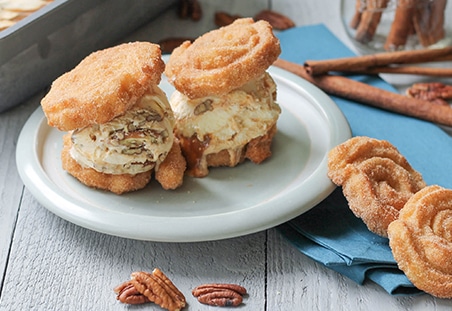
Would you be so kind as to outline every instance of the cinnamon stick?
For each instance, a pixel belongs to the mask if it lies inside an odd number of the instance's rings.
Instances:
[[[352,29],[357,29],[360,23],[362,15],[362,0],[355,0],[355,11],[353,16],[349,24]]]
[[[420,42],[424,47],[429,46],[444,38],[445,34],[444,23],[445,16],[444,15],[447,0],[437,0],[433,1],[429,1],[419,6],[414,14],[413,19],[414,26],[415,30]]]
[[[304,66],[280,59],[273,64],[276,66],[291,72],[312,83],[327,93],[352,100],[361,103],[417,118],[448,126],[452,126],[452,108],[449,106],[437,105],[428,101],[412,98],[377,88],[367,84],[341,76],[325,75],[312,76],[306,70]]]
[[[412,34],[414,26],[413,25],[413,13],[415,9],[413,6],[413,0],[399,0],[397,6],[392,24],[384,45],[384,49],[387,51],[395,51],[400,49],[404,47],[410,34]]]
[[[422,50],[402,51],[388,52],[359,56],[343,58],[323,60],[307,60],[304,65],[307,72],[312,75],[324,74],[330,71],[342,71],[359,69],[360,70],[371,67],[385,66],[393,64],[400,64],[419,63],[437,61],[443,61],[446,59],[452,58],[452,46],[439,49],[430,49]]]
[[[367,6],[361,14],[360,18],[359,23],[356,29],[355,38],[358,41],[362,43],[366,43],[372,40],[381,19],[383,9],[387,7],[389,0],[371,0],[367,2]]]
[[[377,67],[372,67],[360,69],[354,69],[343,71],[343,73],[364,74],[379,74],[383,73],[396,74],[402,74],[419,75],[437,77],[452,77],[452,68],[439,68],[431,67],[409,66],[381,66]]]

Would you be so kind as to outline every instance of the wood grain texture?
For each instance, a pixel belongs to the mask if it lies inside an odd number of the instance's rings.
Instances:
[[[239,238],[201,243],[162,243],[131,240],[102,234],[79,227],[59,218],[40,205],[29,192],[25,191],[11,251],[7,274],[2,291],[9,294],[2,296],[1,306],[11,310],[122,310],[127,307],[116,301],[113,288],[129,278],[132,271],[151,271],[156,267],[160,268],[177,286],[186,296],[189,307],[185,310],[208,310],[207,306],[200,305],[190,294],[193,288],[204,283],[223,282],[241,284],[250,291],[244,302],[252,310],[263,310],[265,298],[265,251],[266,233],[263,232]],[[27,299],[18,299],[15,293],[20,293]]]
[[[0,268],[2,272],[0,287],[0,310],[161,310],[158,306],[148,305],[131,307],[118,303],[112,288],[130,277],[131,272],[139,270],[151,271],[155,266],[164,271],[186,296],[188,303],[186,310],[221,310],[199,304],[191,295],[191,289],[200,284],[214,282],[238,283],[246,287],[249,293],[245,298],[242,307],[233,310],[285,311],[290,310],[451,310],[452,300],[436,299],[428,295],[412,297],[391,297],[378,286],[370,282],[363,285],[359,285],[335,272],[320,265],[300,253],[274,229],[238,238],[200,243],[162,243],[131,240],[102,234],[79,227],[59,218],[40,205],[27,190],[23,191],[23,186],[15,168],[15,147],[20,130],[25,121],[38,105],[41,93],[25,104],[0,115]],[[323,22],[342,40],[348,43],[345,33],[340,24],[339,1],[317,0],[302,1],[288,0],[201,0],[205,16],[198,22],[178,19],[174,8],[165,12],[156,20],[126,37],[123,41],[146,40],[156,42],[164,38],[175,36],[195,37],[215,27],[213,20],[214,12],[221,10],[250,17],[264,8],[272,8],[290,17],[298,26]]]
[[[445,299],[436,299],[429,295],[422,295],[411,297],[396,297],[388,295],[382,288],[371,282],[367,282],[363,285],[359,285],[347,278],[315,262],[299,252],[287,241],[282,237],[276,229],[268,230],[268,244],[267,297],[268,305],[267,310],[301,310],[300,306],[305,310],[427,310],[449,310],[452,306],[452,301]]]
[[[23,185],[17,172],[16,163],[15,152],[17,140],[21,129],[27,118],[36,107],[36,98],[33,98],[27,103],[7,111],[0,114],[0,208],[0,271],[5,271],[8,259],[11,242],[11,238],[14,233],[15,225],[23,189]],[[0,285],[3,280],[3,272],[0,276]]]

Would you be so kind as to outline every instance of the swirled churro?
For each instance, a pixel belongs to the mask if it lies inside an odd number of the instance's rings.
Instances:
[[[271,143],[277,129],[276,123],[281,111],[276,101],[276,85],[267,70],[280,54],[279,40],[274,36],[270,24],[264,21],[254,22],[251,18],[237,19],[233,24],[206,33],[192,43],[186,42],[174,50],[167,64],[165,71],[170,83],[177,89],[170,97],[170,102],[176,118],[175,135],[180,139],[182,151],[187,160],[188,174],[197,177],[203,177],[209,174],[208,167],[225,166],[233,167],[247,159],[255,163],[260,163],[271,156]]]
[[[251,18],[242,18],[229,25],[206,33],[193,42],[187,41],[173,51],[165,69],[165,74],[178,91],[192,99],[207,96],[214,94],[218,95],[225,94],[263,75],[267,69],[277,58],[281,52],[279,41],[274,35],[270,23],[263,21],[254,22]]]
[[[53,82],[50,90],[42,100],[41,105],[50,125],[64,131],[82,128],[94,124],[103,124],[122,114],[135,104],[148,90],[150,86],[159,84],[165,65],[161,58],[161,53],[158,45],[145,42],[132,42],[94,52],[81,61],[75,68],[59,77]]]
[[[391,144],[387,141],[364,137],[354,137],[334,148],[329,152],[328,176],[334,183],[342,187],[345,196],[353,213],[364,221],[370,231],[382,236],[386,237],[388,225],[398,217],[400,211],[411,196],[426,186],[421,174],[413,169],[403,155]]]
[[[435,185],[424,188],[411,197],[400,212],[399,218],[389,225],[388,232],[390,246],[399,267],[416,287],[437,297],[444,298],[452,298],[452,190]]]

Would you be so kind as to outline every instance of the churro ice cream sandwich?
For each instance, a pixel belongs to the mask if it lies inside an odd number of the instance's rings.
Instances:
[[[164,71],[169,81],[176,89],[169,99],[176,118],[175,134],[181,142],[182,151],[187,161],[189,175],[203,177],[209,174],[208,167],[227,166],[233,167],[247,159],[255,163],[260,163],[271,156],[271,142],[277,130],[276,126],[281,110],[276,101],[276,85],[267,70],[277,58],[281,51],[279,41],[274,35],[270,24],[264,21],[255,22],[250,18],[242,18],[227,26],[209,32],[198,38],[192,43],[187,41],[173,51]]]
[[[48,94],[42,99],[41,104],[49,125],[68,132],[63,138],[64,144],[61,156],[63,169],[88,186],[106,190],[119,194],[140,189],[147,185],[153,173],[164,189],[175,189],[182,184],[186,163],[173,132],[175,122],[174,115],[165,93],[158,87],[165,65],[161,58],[161,52],[158,45],[145,42],[132,42],[92,53],[83,60],[72,70],[64,74],[54,81]]]

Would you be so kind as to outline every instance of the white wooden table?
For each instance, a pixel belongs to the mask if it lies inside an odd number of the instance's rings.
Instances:
[[[437,299],[427,295],[411,297],[392,297],[375,284],[358,285],[337,273],[327,269],[301,254],[273,229],[241,237],[219,241],[192,243],[168,243],[137,241],[105,235],[82,228],[59,218],[40,205],[23,185],[16,170],[15,149],[20,130],[29,116],[39,105],[42,92],[16,108],[0,114],[0,310],[161,310],[158,306],[151,304],[134,307],[129,307],[116,301],[112,288],[128,278],[132,271],[143,270],[151,271],[155,267],[160,267],[186,295],[188,302],[187,310],[212,310],[217,309],[199,304],[190,294],[192,288],[197,285],[212,282],[240,283],[248,289],[249,293],[239,310],[451,310],[452,300]],[[340,1],[318,0],[227,0],[203,0],[204,18],[198,22],[177,19],[175,9],[168,11],[157,20],[128,36],[124,41],[139,40],[157,41],[170,36],[197,36],[214,27],[213,15],[216,10],[223,10],[232,13],[251,16],[262,9],[271,8],[292,18],[299,25],[318,23],[325,23],[335,35],[349,44],[340,21]]]

